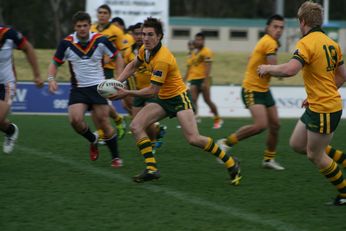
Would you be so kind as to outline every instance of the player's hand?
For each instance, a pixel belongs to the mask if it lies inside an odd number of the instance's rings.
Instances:
[[[55,93],[58,89],[58,85],[56,81],[55,80],[51,80],[49,81],[48,82],[48,88],[51,93]]]
[[[257,73],[261,79],[262,78],[268,73],[268,67],[271,65],[259,65],[257,68]]]
[[[301,106],[301,108],[306,108],[310,105],[309,104],[307,100],[306,98],[302,103]]]
[[[127,96],[129,91],[123,88],[114,87],[117,89],[117,92],[109,97],[108,98],[108,99],[113,100],[118,100],[123,98]]]
[[[35,82],[36,87],[41,88],[44,86],[44,82],[41,77],[38,77],[34,79],[34,84]]]

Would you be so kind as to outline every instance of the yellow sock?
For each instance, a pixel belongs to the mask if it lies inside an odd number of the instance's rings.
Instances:
[[[104,139],[105,135],[104,137],[104,133],[102,129],[98,129],[97,132],[99,136],[99,139]]]
[[[143,138],[137,142],[137,145],[139,149],[141,154],[145,159],[146,168],[150,170],[157,171],[158,169],[157,170],[156,160],[152,152],[152,145],[150,139],[147,137],[145,137]]]
[[[337,165],[335,161],[332,160],[331,164],[327,167],[323,169],[320,169],[321,174],[322,174],[336,187],[340,194],[339,195],[346,198],[346,182],[343,176],[343,174],[342,172]]]
[[[340,164],[342,164],[345,169],[346,167],[346,155],[340,150],[334,149],[332,146],[328,145],[325,150],[328,156],[329,156],[335,161]]]
[[[117,114],[116,118],[114,120],[116,125],[118,125],[122,123],[123,119],[123,117],[119,114]]]
[[[275,158],[276,154],[276,152],[274,151],[265,150],[264,153],[264,159],[265,161],[270,160]]]
[[[227,169],[234,167],[235,163],[234,159],[230,156],[226,154],[223,150],[221,150],[217,144],[215,144],[213,140],[209,137],[208,138],[208,142],[204,148],[204,150],[214,155],[220,159],[224,162]]]
[[[226,144],[230,146],[232,146],[238,143],[239,141],[235,133],[234,133],[229,136],[227,138]]]

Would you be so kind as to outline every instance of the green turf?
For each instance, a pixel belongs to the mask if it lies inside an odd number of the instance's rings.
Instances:
[[[226,171],[213,157],[198,149],[188,145],[177,128],[175,120],[165,120],[168,130],[163,147],[156,153],[162,177],[159,181],[140,184],[133,183],[130,178],[144,169],[143,159],[138,153],[133,139],[129,134],[119,143],[125,166],[120,169],[111,169],[110,164],[110,157],[106,147],[101,147],[101,158],[95,162],[88,161],[88,143],[81,137],[75,134],[69,125],[66,116],[27,116],[19,115],[10,117],[20,127],[20,137],[13,153],[8,156],[0,152],[0,230],[8,231],[17,230],[177,230],[295,230],[342,230],[346,229],[345,218],[345,208],[323,205],[336,195],[336,191],[304,156],[293,153],[288,146],[288,140],[296,120],[282,120],[278,160],[286,167],[285,171],[278,172],[262,169],[261,164],[265,133],[244,141],[234,148],[234,153],[241,161],[243,180],[239,188],[228,184]],[[211,119],[203,118],[200,128],[201,133],[218,139],[242,125],[248,123],[250,119],[226,119],[224,128],[217,130],[211,129]],[[342,121],[335,135],[333,144],[346,150],[343,133],[346,128],[345,121]]]

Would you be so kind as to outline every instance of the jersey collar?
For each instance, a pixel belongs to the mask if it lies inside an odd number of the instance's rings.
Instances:
[[[317,26],[313,28],[309,31],[308,30],[308,34],[307,32],[304,36],[301,37],[304,37],[313,32],[320,32],[325,33],[320,26]]]
[[[145,57],[144,57],[146,62],[149,63],[150,59],[155,56],[155,55],[159,50],[162,46],[162,43],[160,42],[159,41],[158,45],[153,48],[152,51],[146,50],[145,48],[144,52],[145,50]]]

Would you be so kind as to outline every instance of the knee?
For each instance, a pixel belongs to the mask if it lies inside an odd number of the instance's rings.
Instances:
[[[290,140],[289,144],[292,149],[296,152],[302,154],[306,154],[306,146],[300,143],[295,141],[296,140],[291,139]]]
[[[280,128],[280,124],[278,123],[272,123],[274,124],[270,124],[269,128],[271,133],[276,135],[277,134],[279,133]]]
[[[70,119],[70,123],[72,127],[77,128],[82,126],[83,122],[83,118],[77,117],[71,117]]]
[[[253,132],[254,134],[258,134],[263,132],[267,129],[267,125],[265,124],[256,124],[254,125],[253,126]]]
[[[130,128],[131,132],[134,134],[136,134],[143,129],[141,125],[138,123],[134,121],[132,123],[131,121]]]
[[[190,135],[192,136],[189,136],[186,138],[188,143],[193,146],[200,146],[199,143],[199,141],[198,136]]]

